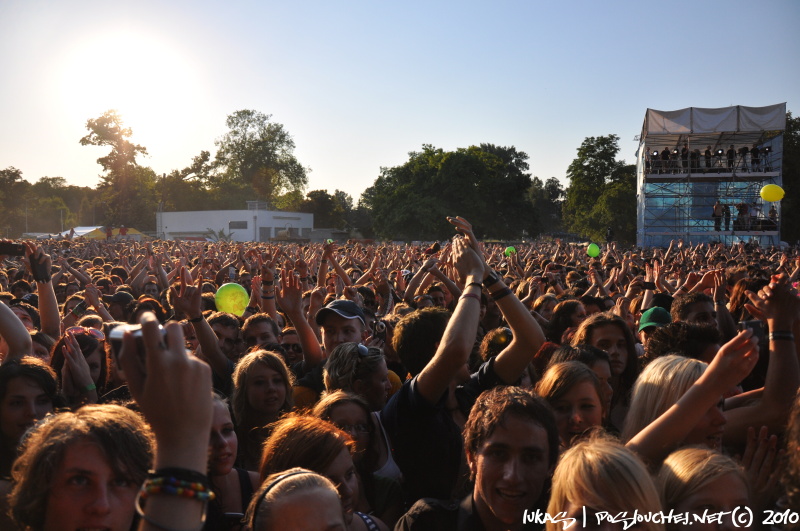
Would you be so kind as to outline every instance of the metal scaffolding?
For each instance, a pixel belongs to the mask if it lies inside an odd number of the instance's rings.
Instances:
[[[686,109],[664,113],[648,109],[637,155],[637,246],[668,246],[671,240],[682,239],[687,242],[720,242],[731,244],[741,241],[758,241],[761,245],[778,244],[780,240],[780,202],[771,203],[761,200],[760,191],[767,183],[782,186],[783,131],[785,127],[785,104],[778,106],[743,109],[768,110],[783,114],[783,126],[775,119],[762,121],[768,128],[760,129],[756,121],[751,120],[740,127],[739,108],[713,109]],[[704,123],[699,126],[694,118],[704,111],[737,113],[723,128],[732,130],[718,131]],[[664,116],[672,118],[673,122],[652,124]],[[718,200],[717,214],[723,214],[715,218],[714,210]]]

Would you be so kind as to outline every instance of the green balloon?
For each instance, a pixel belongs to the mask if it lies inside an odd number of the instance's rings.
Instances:
[[[600,249],[598,245],[594,243],[591,243],[587,248],[586,252],[589,257],[595,257],[599,256],[600,252]]]
[[[516,251],[515,247],[511,246],[510,246],[505,249],[504,253],[506,256],[510,256],[512,254],[516,253]]]
[[[219,288],[215,295],[215,303],[218,311],[227,312],[239,316],[243,315],[245,309],[248,305],[250,297],[244,287],[236,283],[226,283]]]

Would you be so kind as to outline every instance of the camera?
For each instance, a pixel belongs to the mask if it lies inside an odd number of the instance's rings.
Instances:
[[[114,359],[118,371],[124,378],[124,372],[121,367],[119,359],[122,348],[124,334],[129,331],[134,338],[136,345],[136,351],[135,355],[140,359],[143,367],[145,366],[145,348],[142,330],[142,325],[138,324],[135,325],[127,324],[117,326],[109,332],[108,339],[112,348]],[[167,339],[166,330],[160,325],[158,325],[158,330],[165,344],[167,344]]]
[[[372,334],[373,338],[376,338],[385,341],[386,339],[386,335],[387,325],[385,321],[381,320],[377,320],[372,323],[372,327],[373,331]]]

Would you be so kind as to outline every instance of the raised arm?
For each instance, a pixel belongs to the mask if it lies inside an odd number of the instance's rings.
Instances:
[[[280,290],[276,290],[276,296],[281,307],[291,321],[298,335],[303,350],[304,360],[308,368],[314,367],[324,360],[324,355],[319,341],[303,312],[302,296],[303,292],[299,278],[287,268],[283,270]]]
[[[147,313],[142,317],[144,352],[137,352],[137,343],[129,333],[124,338],[120,363],[126,374],[129,388],[142,413],[154,432],[156,443],[154,463],[155,476],[178,476],[204,485],[203,490],[208,490],[210,484],[207,476],[208,438],[212,421],[211,374],[208,366],[203,362],[186,354],[182,329],[177,323],[167,325],[165,342],[158,328],[158,323],[152,314]],[[171,494],[166,490],[153,489],[142,512],[143,518],[138,527],[139,531],[151,531],[167,529],[201,529],[208,503],[198,496],[190,497]]]
[[[457,239],[453,245],[453,253],[456,267],[465,284],[465,289],[458,301],[454,312],[449,321],[435,354],[417,377],[417,385],[420,393],[429,403],[437,403],[447,389],[456,374],[466,363],[473,345],[479,321],[480,305],[480,291],[484,270],[484,262],[464,239]]]
[[[61,333],[61,321],[56,297],[51,276],[51,268],[52,264],[50,256],[44,253],[41,247],[25,242],[32,273],[36,282],[39,299],[39,309],[40,315],[41,331],[54,338],[58,338]],[[36,264],[38,263],[43,269],[44,276],[38,276]]]
[[[508,384],[513,384],[520,376],[522,372],[545,341],[544,333],[532,314],[511,290],[504,283],[502,279],[496,277],[497,281],[492,281],[488,290],[503,315],[513,334],[513,338],[509,345],[497,355],[494,366],[494,370],[501,380]]]
[[[746,441],[747,428],[756,425],[767,425],[771,432],[781,430],[786,423],[791,405],[800,385],[800,361],[796,338],[800,333],[800,303],[795,290],[791,288],[785,276],[773,277],[771,284],[762,288],[757,294],[747,293],[751,303],[745,306],[754,315],[758,315],[766,319],[770,331],[769,346],[770,353],[764,388],[761,400],[751,405],[726,411],[727,424],[725,428],[726,441],[731,441],[742,444]]]
[[[656,464],[663,460],[691,431],[714,405],[719,403],[724,393],[745,378],[755,366],[758,359],[757,340],[752,337],[752,331],[748,330],[740,333],[720,349],[705,372],[673,406],[628,441],[626,445],[651,464]]]
[[[5,352],[0,352],[4,357],[0,362],[4,363],[12,360],[31,355],[32,351],[32,340],[30,334],[22,322],[16,315],[7,305],[0,303],[0,335],[5,343]]]
[[[208,363],[214,372],[220,376],[229,376],[229,366],[228,359],[222,351],[219,345],[219,341],[214,331],[203,316],[201,309],[201,295],[203,278],[201,274],[193,286],[187,268],[181,268],[180,292],[174,286],[170,287],[174,307],[185,315],[193,327],[200,346],[198,357]]]

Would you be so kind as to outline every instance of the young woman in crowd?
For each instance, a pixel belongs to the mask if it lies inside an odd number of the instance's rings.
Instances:
[[[536,393],[549,403],[555,413],[562,448],[568,448],[587,435],[594,429],[602,429],[603,411],[600,382],[594,372],[586,365],[577,361],[567,361],[551,365],[536,386]]]
[[[239,465],[246,470],[257,470],[260,457],[261,445],[267,437],[270,430],[269,426],[292,409],[292,389],[294,378],[280,355],[266,350],[257,350],[246,355],[237,363],[233,376],[234,390],[232,398],[232,405],[239,443]]]
[[[601,349],[608,353],[611,364],[613,396],[609,416],[610,423],[619,431],[623,426],[629,400],[629,394],[639,373],[639,363],[635,348],[635,341],[632,331],[623,319],[610,313],[595,313],[582,322],[572,339],[571,345],[587,344]]]
[[[227,401],[216,393],[213,402],[213,413],[209,444],[208,472],[215,498],[209,504],[209,508],[204,529],[210,531],[239,530],[241,520],[259,483],[258,474],[234,467],[237,458],[238,440]]]
[[[384,531],[388,527],[376,517],[358,510],[359,496],[359,485],[352,457],[354,442],[350,436],[330,423],[312,416],[295,416],[285,418],[277,423],[264,445],[261,462],[259,469],[262,481],[272,474],[297,466],[314,471],[328,478],[337,486],[348,530],[370,531],[376,527]]]
[[[595,437],[579,442],[562,455],[552,479],[552,489],[547,514],[554,515],[564,512],[566,519],[575,519],[579,530],[586,510],[587,528],[623,530],[623,523],[603,521],[603,513],[614,515],[624,512],[632,516],[634,508],[641,514],[653,514],[659,512],[662,506],[656,488],[646,467],[634,453],[614,440],[606,437]],[[641,531],[664,531],[663,524],[645,521],[634,527]],[[544,528],[548,531],[563,531],[564,519],[559,523],[549,520]]]
[[[312,411],[313,415],[331,423],[340,429],[350,434],[355,443],[353,458],[360,480],[359,491],[368,504],[364,507],[371,507],[376,515],[389,526],[393,526],[403,512],[403,497],[400,482],[403,477],[393,459],[387,462],[385,455],[383,465],[380,465],[381,449],[391,458],[391,449],[379,422],[377,428],[381,430],[380,436],[375,432],[376,427],[373,422],[373,415],[364,399],[358,395],[339,390],[328,393],[317,403]],[[386,477],[389,473],[396,477]]]
[[[601,398],[604,414],[604,423],[607,421],[613,395],[613,389],[611,385],[611,379],[612,375],[610,361],[608,354],[604,351],[590,345],[579,345],[575,346],[563,346],[555,351],[550,360],[549,365],[569,361],[579,361],[589,367],[595,374],[599,380],[601,392]]]
[[[700,516],[705,511],[712,513],[721,514],[723,529],[735,529],[741,526],[741,521],[733,522],[732,513],[745,507],[753,510],[749,485],[744,470],[732,459],[713,450],[705,448],[684,448],[671,453],[661,466],[657,479],[657,485],[659,489],[664,510]],[[714,531],[720,528],[719,523],[700,520],[683,523],[668,523],[666,527],[667,531]]]

